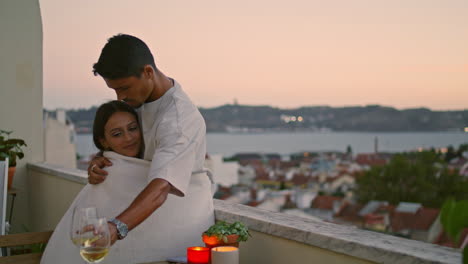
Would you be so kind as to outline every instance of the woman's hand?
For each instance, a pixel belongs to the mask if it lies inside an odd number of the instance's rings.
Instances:
[[[117,229],[115,225],[116,224],[110,223],[108,223],[109,230],[110,234],[111,246],[118,240]]]
[[[104,170],[102,169],[107,166],[112,166],[112,162],[108,159],[104,157],[96,157],[89,163],[88,172],[88,182],[91,184],[97,184],[101,183],[105,180],[108,173]]]

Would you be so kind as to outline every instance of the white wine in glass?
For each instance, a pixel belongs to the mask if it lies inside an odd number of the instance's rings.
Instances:
[[[108,253],[109,249],[110,248],[89,248],[87,249],[82,249],[81,248],[80,253],[83,259],[89,263],[98,263],[103,260]]]
[[[73,243],[74,244],[78,247],[81,245],[80,240],[81,239],[80,234],[80,230],[81,226],[80,222],[83,218],[84,219],[98,218],[97,209],[94,207],[88,207],[84,208],[76,207],[73,210],[70,231],[70,238]]]
[[[109,251],[110,247],[110,232],[108,227],[107,218],[88,218],[81,221],[80,238],[79,240],[80,244],[80,254],[85,261],[89,263],[98,263],[102,261],[107,255]]]

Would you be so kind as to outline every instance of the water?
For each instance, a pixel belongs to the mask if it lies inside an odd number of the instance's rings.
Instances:
[[[207,148],[208,154],[221,154],[226,157],[242,152],[254,152],[288,154],[296,152],[307,151],[338,151],[345,152],[348,145],[350,145],[354,153],[366,153],[373,152],[375,139],[377,136],[378,142],[378,150],[384,152],[400,152],[414,150],[420,148],[428,148],[432,147],[437,148],[446,147],[450,145],[457,147],[461,144],[468,143],[468,133],[460,132],[406,132],[402,133],[362,132],[328,132],[324,133],[314,132],[305,132],[301,133],[270,133],[248,134],[207,133]],[[87,156],[97,152],[92,141],[92,134],[79,134],[76,139],[77,151],[81,156]]]

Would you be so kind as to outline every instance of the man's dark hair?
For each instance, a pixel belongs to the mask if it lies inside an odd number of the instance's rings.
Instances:
[[[138,116],[135,110],[129,105],[122,101],[114,100],[103,104],[97,109],[93,125],[93,140],[95,145],[99,150],[104,151],[106,150],[99,140],[105,138],[105,126],[109,120],[112,115],[118,112],[126,112],[132,114],[138,122]]]
[[[98,75],[98,74],[104,78],[111,79],[116,79],[129,77],[131,76],[140,77],[141,74],[145,65],[151,65],[156,71],[156,67],[153,56],[149,48],[142,40],[130,35],[119,34],[110,38],[102,50],[98,62],[93,65],[93,71],[94,75]]]

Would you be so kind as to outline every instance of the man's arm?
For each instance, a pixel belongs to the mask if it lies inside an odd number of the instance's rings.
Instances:
[[[163,179],[156,178],[149,183],[140,193],[130,205],[130,206],[115,218],[119,220],[127,225],[129,231],[136,227],[147,218],[164,203],[171,188],[169,182]],[[114,224],[110,223],[109,225],[111,233],[111,243],[113,244],[117,239],[117,230]]]
[[[160,162],[164,160],[166,165],[163,167],[158,167],[154,170],[150,169],[149,182],[147,186],[141,191],[128,208],[115,218],[127,225],[128,230],[133,229],[146,219],[164,203],[169,193],[177,189],[176,195],[183,196],[188,186],[191,177],[191,173],[195,160],[195,144],[189,142],[183,137],[178,137],[180,140],[168,140],[174,142],[178,142],[178,144],[162,144],[155,153],[152,165],[156,160]],[[112,244],[117,240],[117,230],[115,224],[111,223],[109,225],[111,233]],[[153,178],[153,175],[158,175],[157,178]],[[170,165],[166,163],[170,160]]]

